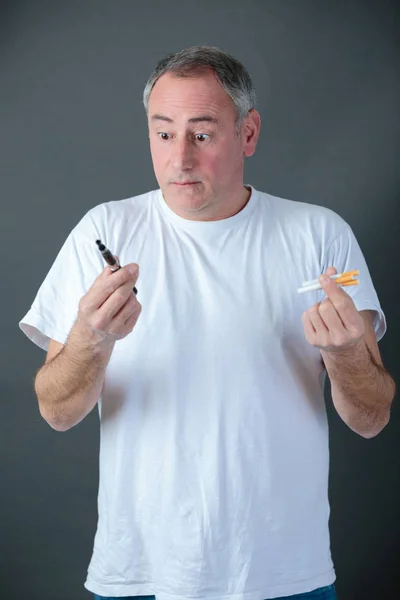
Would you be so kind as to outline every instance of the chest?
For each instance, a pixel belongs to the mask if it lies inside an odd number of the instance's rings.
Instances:
[[[283,340],[297,344],[305,342],[301,317],[303,311],[319,300],[319,292],[299,295],[297,290],[307,273],[319,271],[313,253],[299,253],[278,235],[266,235],[264,229],[256,226],[249,232],[229,232],[199,241],[190,236],[163,230],[155,231],[141,247],[140,252],[133,258],[140,264],[140,276],[137,283],[138,299],[142,305],[142,312],[133,333],[118,343],[121,349],[131,354],[151,352],[170,357],[175,353],[194,352],[196,346],[208,344],[215,354],[236,352],[239,345],[249,352],[262,352]],[[133,260],[131,254],[126,262]]]

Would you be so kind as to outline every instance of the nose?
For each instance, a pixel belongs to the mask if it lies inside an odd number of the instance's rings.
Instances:
[[[171,158],[171,165],[175,172],[188,171],[192,169],[194,165],[194,150],[190,140],[184,138],[174,140]]]

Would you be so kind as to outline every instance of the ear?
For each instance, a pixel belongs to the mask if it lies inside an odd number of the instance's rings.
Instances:
[[[255,151],[259,135],[261,126],[261,118],[259,112],[252,108],[246,116],[242,124],[242,132],[243,148],[243,152],[245,156],[249,157],[253,155]]]

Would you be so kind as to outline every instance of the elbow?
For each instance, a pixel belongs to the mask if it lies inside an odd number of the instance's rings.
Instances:
[[[367,432],[356,432],[362,437],[365,439],[371,439],[375,437],[382,431],[384,427],[380,428],[382,429],[376,430],[371,430]]]
[[[383,430],[388,424],[390,420],[390,409],[381,415],[376,420],[373,425],[366,429],[362,430],[355,430],[359,435],[366,439],[371,439],[375,437],[383,431]]]
[[[366,408],[365,406],[361,409],[346,412],[342,418],[353,431],[365,439],[370,439],[375,437],[383,431],[390,421],[391,409],[395,393],[394,387],[386,395],[381,397],[379,401],[375,403],[380,405],[378,409],[377,405],[373,408]]]
[[[70,423],[66,418],[59,414],[58,415],[54,413],[54,410],[50,410],[47,402],[45,401],[44,394],[42,394],[40,388],[38,384],[38,376],[34,383],[34,388],[38,403],[38,406],[40,414],[43,419],[50,427],[56,431],[62,432],[66,431],[71,428],[75,424]]]
[[[61,418],[58,418],[53,415],[48,414],[45,410],[43,406],[39,403],[39,411],[41,416],[48,425],[54,430],[60,432],[64,432],[72,428],[74,425]]]
[[[58,432],[63,432],[67,431],[73,427],[73,425],[63,423],[55,421],[51,421],[47,420],[46,422],[49,424],[52,429]]]

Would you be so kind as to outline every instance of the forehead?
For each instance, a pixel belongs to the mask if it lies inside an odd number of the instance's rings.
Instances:
[[[235,118],[235,112],[231,98],[225,91],[212,71],[206,71],[198,75],[187,77],[179,77],[170,72],[161,76],[155,84],[150,95],[148,106],[150,119],[153,114],[160,113],[172,118],[195,116],[197,112],[206,112],[212,116],[220,117],[224,115],[228,118]]]

